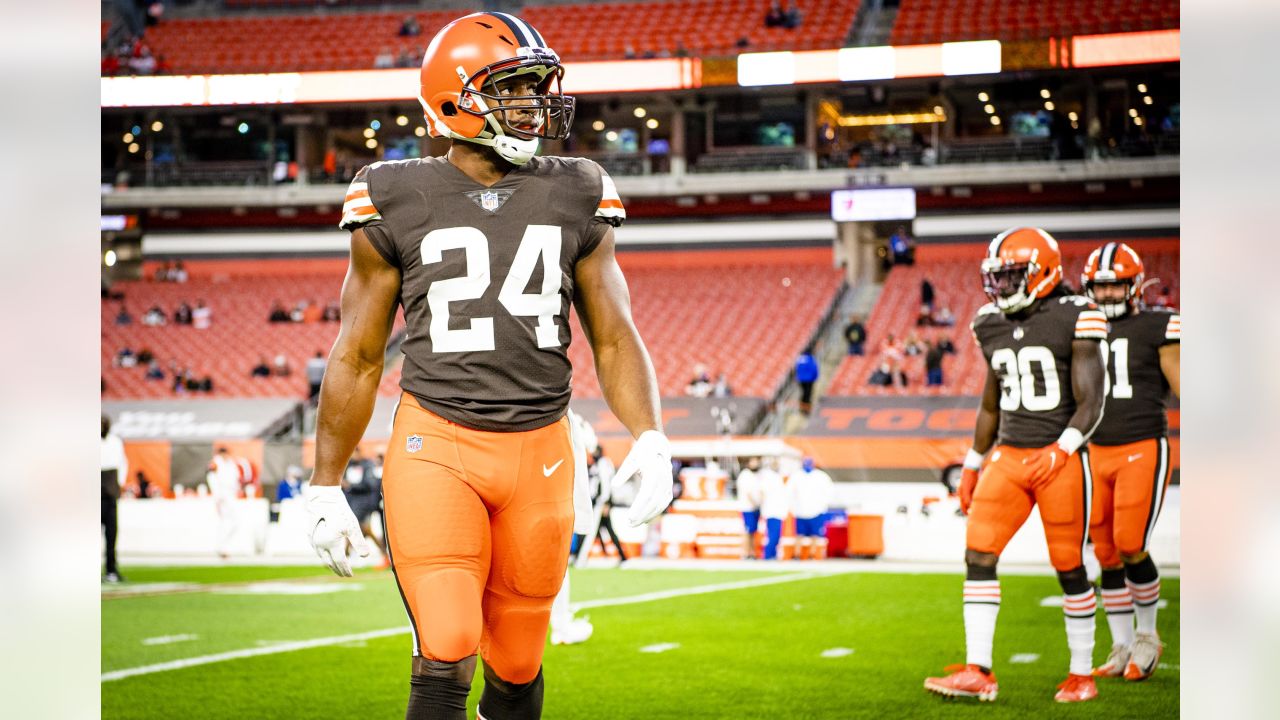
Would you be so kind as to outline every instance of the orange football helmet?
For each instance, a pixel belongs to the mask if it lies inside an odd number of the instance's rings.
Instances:
[[[1133,311],[1139,301],[1145,278],[1145,270],[1141,258],[1134,250],[1124,243],[1110,242],[1092,252],[1086,262],[1081,278],[1082,286],[1086,294],[1095,302],[1108,318],[1120,318]],[[1095,284],[1114,284],[1125,286],[1124,298],[1119,301],[1110,300],[1104,301],[1095,296]]]
[[[564,69],[556,52],[547,46],[541,34],[524,20],[504,12],[479,12],[462,17],[441,28],[426,49],[420,75],[420,100],[431,137],[445,137],[492,147],[502,158],[521,166],[537,152],[539,138],[563,139],[568,136],[574,113],[575,99],[564,95],[560,84]],[[521,95],[505,94],[499,84],[516,77],[533,81],[534,93]],[[518,114],[529,119],[513,128],[512,117]]]
[[[1006,230],[993,239],[981,264],[984,290],[993,303],[1006,314],[1022,311],[1038,299],[1048,296],[1060,283],[1063,277],[1061,254],[1056,240],[1048,233],[1038,228],[1021,227]]]

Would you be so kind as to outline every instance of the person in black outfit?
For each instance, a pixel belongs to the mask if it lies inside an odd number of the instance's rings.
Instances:
[[[866,330],[860,318],[856,316],[850,316],[850,320],[844,329],[844,337],[848,344],[848,354],[860,356],[864,355],[864,345],[866,338]]]
[[[124,455],[123,444],[119,437],[110,433],[111,420],[104,414],[101,418],[101,440],[103,447],[101,473],[101,522],[105,537],[105,569],[104,582],[117,583],[124,581],[118,570],[115,548],[118,528],[117,503],[120,496],[120,479],[127,470],[127,461]]]
[[[592,541],[599,540],[603,551],[606,548],[604,534],[607,533],[617,552],[620,562],[625,562],[627,558],[622,545],[615,532],[611,522],[612,496],[606,496],[598,529],[595,537]],[[588,463],[589,485],[593,491],[593,503],[599,500],[605,482],[611,482],[611,478],[605,479],[601,477],[599,461],[603,455],[602,449],[597,446],[596,451],[588,456]]]

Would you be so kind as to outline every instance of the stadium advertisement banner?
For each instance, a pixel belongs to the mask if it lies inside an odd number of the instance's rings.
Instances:
[[[222,439],[247,439],[259,437],[276,421],[297,407],[299,401],[291,399],[211,399],[195,400],[108,401],[103,403],[103,413],[112,418],[113,430],[124,440],[164,440],[187,441]]]
[[[903,220],[910,220],[916,218],[916,192],[914,188],[882,188],[878,189],[853,189],[833,191],[831,198],[831,216],[834,221],[841,222]]]

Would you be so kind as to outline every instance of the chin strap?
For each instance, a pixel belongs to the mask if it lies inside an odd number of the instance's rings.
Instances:
[[[539,146],[539,141],[536,137],[528,140],[521,140],[504,134],[493,137],[466,138],[453,133],[449,134],[454,139],[459,140],[493,148],[499,156],[517,166],[521,166],[529,162],[536,153]]]

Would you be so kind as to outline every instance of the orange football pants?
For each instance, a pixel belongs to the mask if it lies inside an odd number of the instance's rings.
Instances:
[[[425,410],[409,393],[403,393],[385,458],[383,486],[387,535],[394,574],[412,623],[415,655],[450,663],[479,652],[486,665],[505,681],[519,685],[533,680],[540,669],[551,606],[566,573],[573,516],[571,496],[575,469],[567,418],[533,431],[504,433],[468,429]]]
[[[1033,485],[1029,480],[1024,460],[1039,452],[1039,448],[1019,448],[997,445],[981,474],[969,512],[966,536],[967,547],[971,550],[999,555],[1029,516],[1033,507],[1038,505],[1052,564],[1058,572],[1080,568],[1089,525],[1090,485],[1084,450],[1070,456],[1065,467],[1049,480]]]
[[[1095,484],[1091,532],[1097,558],[1103,567],[1113,568],[1122,565],[1121,553],[1133,555],[1146,550],[1159,514],[1171,476],[1168,438],[1160,437],[1117,446],[1089,445],[1090,462]]]

